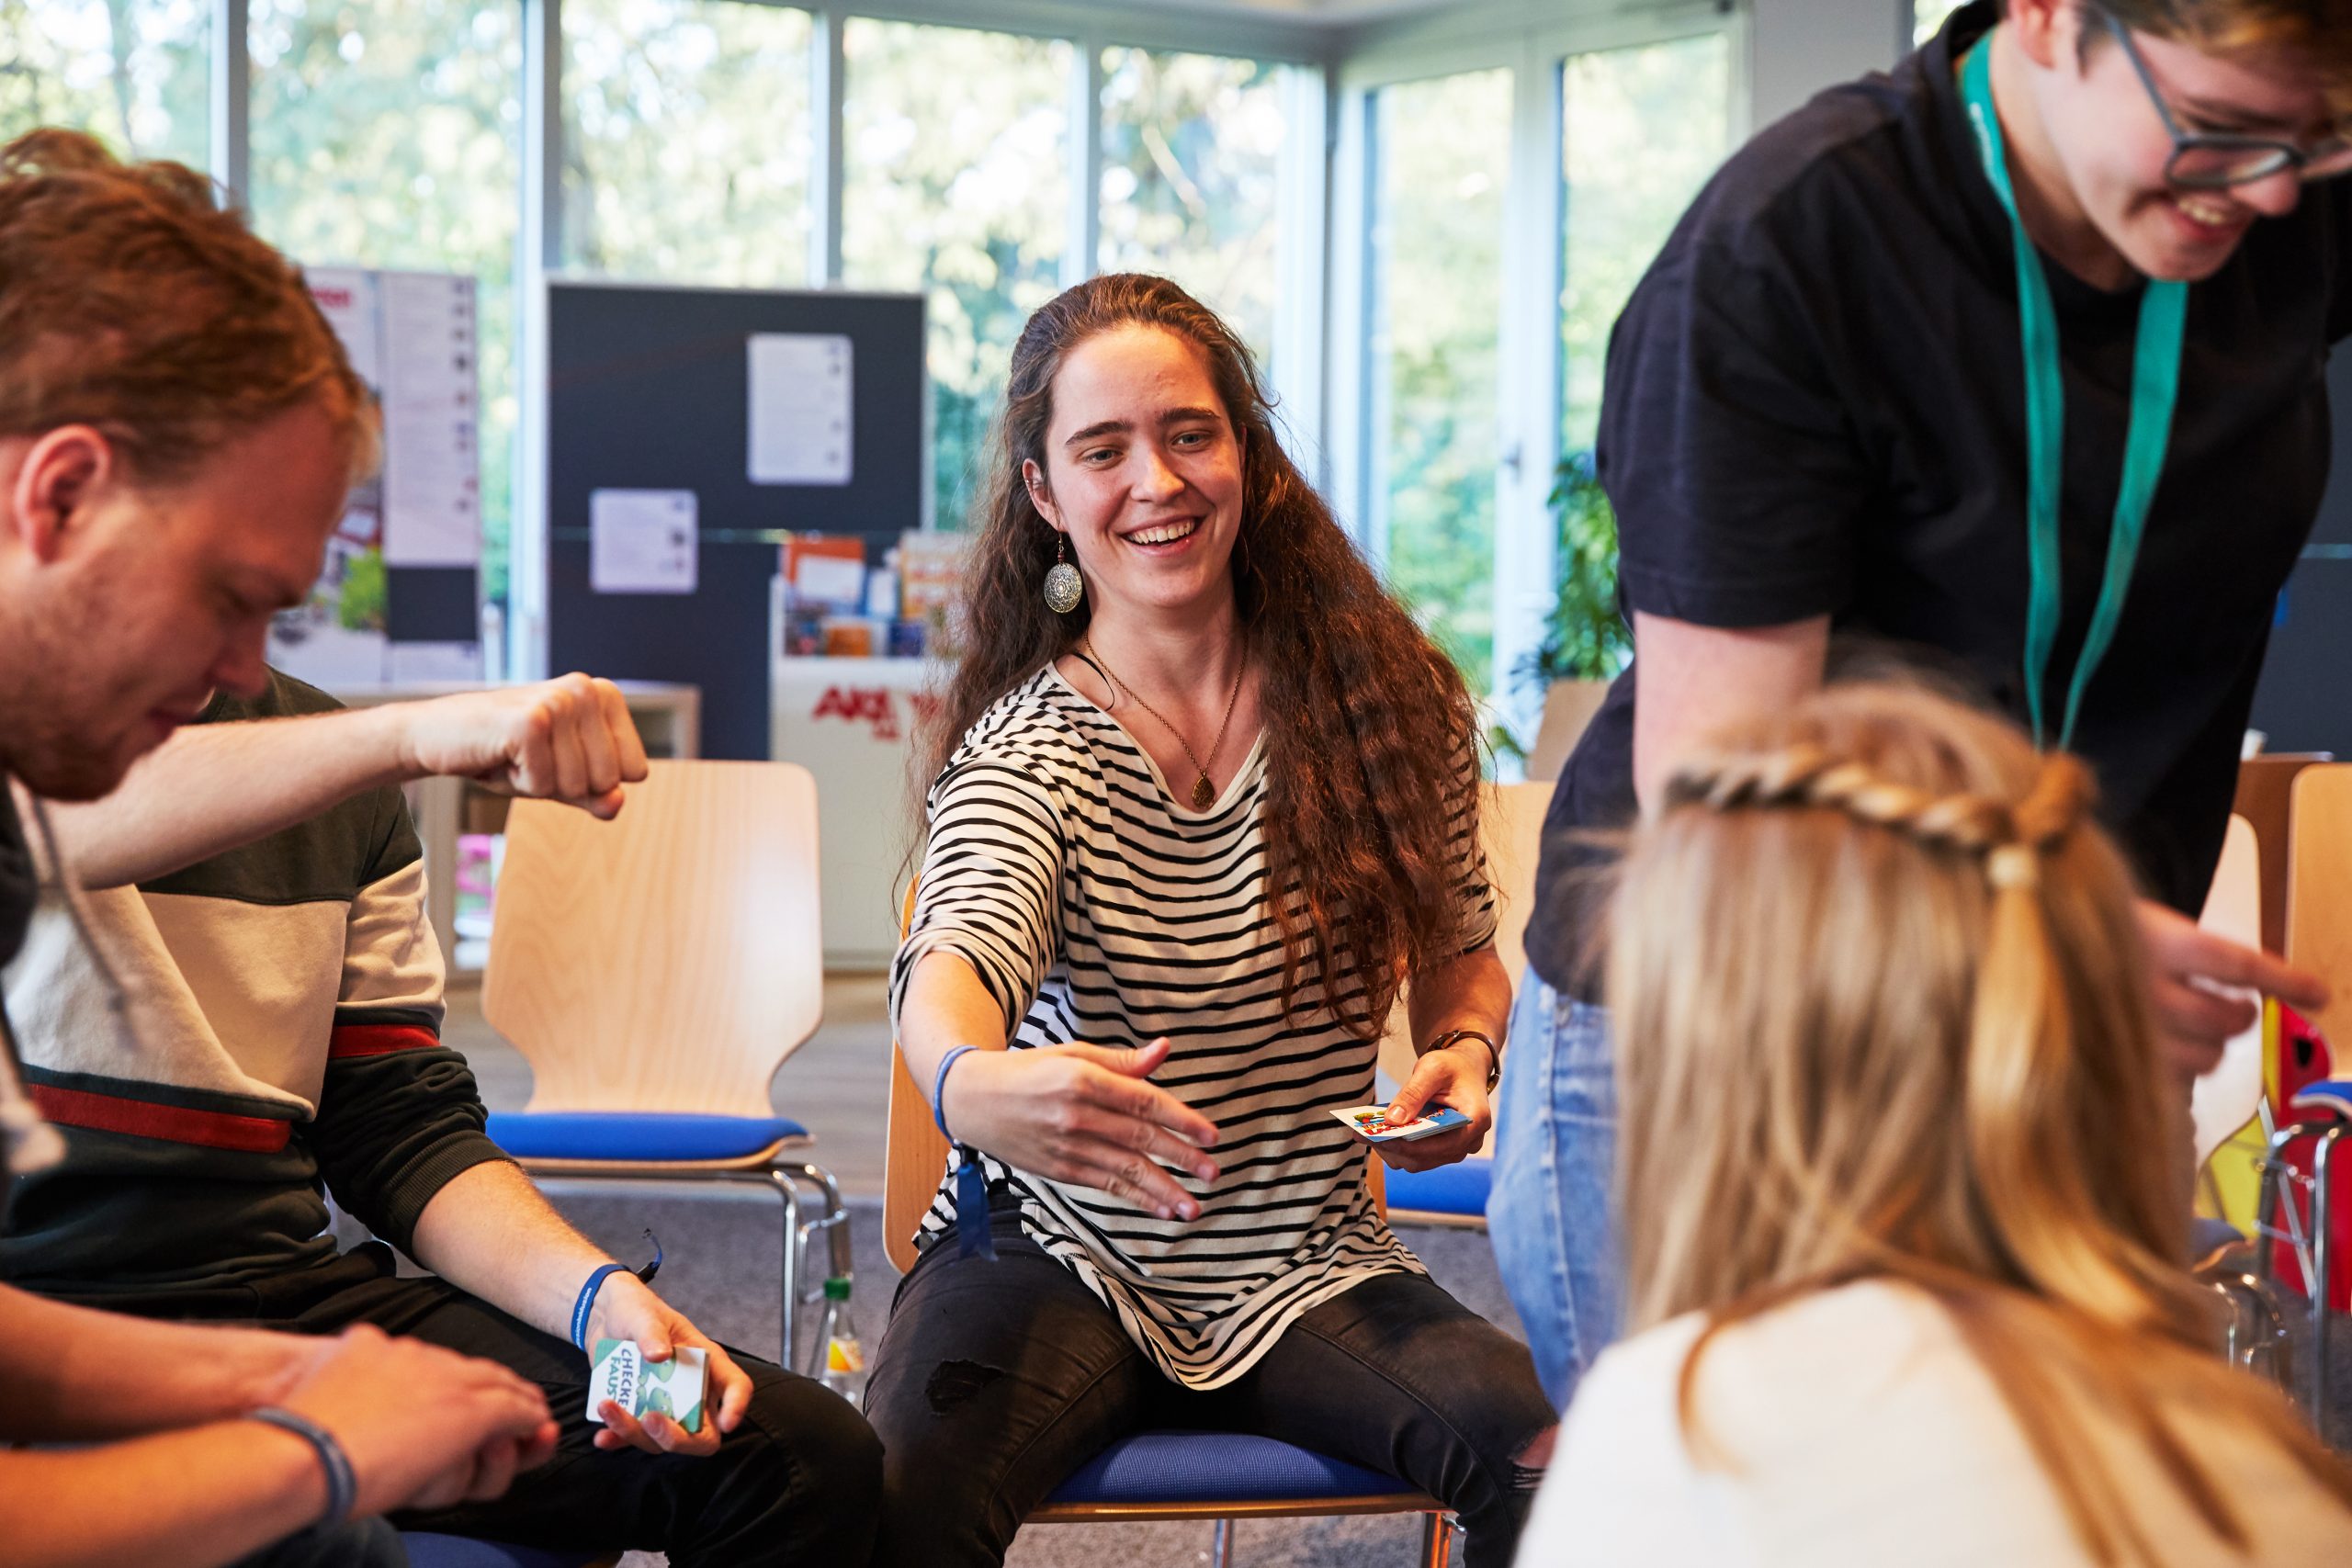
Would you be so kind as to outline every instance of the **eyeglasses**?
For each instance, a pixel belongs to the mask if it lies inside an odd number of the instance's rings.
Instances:
[[[2143,85],[2174,144],[2165,171],[2171,183],[2186,188],[2220,189],[2267,178],[2291,169],[2307,183],[2352,172],[2352,137],[2338,134],[2310,146],[2281,139],[2231,133],[2186,131],[2176,119],[2127,25],[2103,8],[2098,12],[2118,39]]]

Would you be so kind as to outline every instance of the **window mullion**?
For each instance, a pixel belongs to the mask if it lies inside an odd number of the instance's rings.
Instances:
[[[844,109],[846,85],[843,11],[838,6],[811,12],[810,82],[811,163],[809,180],[810,222],[809,277],[818,286],[840,284],[842,277],[843,188],[845,181]]]
[[[1100,196],[1102,152],[1103,40],[1090,33],[1073,39],[1075,53],[1070,81],[1069,124],[1070,195],[1069,226],[1061,265],[1062,287],[1071,288],[1095,276],[1100,267],[1102,227]]]
[[[240,203],[249,203],[250,164],[250,97],[251,66],[248,0],[212,0],[210,13],[211,39],[209,106],[209,135],[208,160],[214,176]]]

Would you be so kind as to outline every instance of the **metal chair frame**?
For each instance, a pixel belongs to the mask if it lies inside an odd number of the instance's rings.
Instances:
[[[2294,1258],[2307,1300],[2312,1339],[2309,1374],[2304,1401],[2312,1426],[2324,1431],[2333,1407],[2329,1385],[2328,1281],[2333,1263],[2331,1235],[2332,1209],[2330,1176],[2336,1145],[2352,1127],[2342,1116],[2312,1117],[2276,1127],[2267,1102],[2259,1112],[2268,1148],[2261,1166],[2256,1211],[2256,1257],[2254,1281],[2266,1290],[2276,1283],[2272,1247],[2265,1244],[2283,1241]],[[2286,1162],[2286,1153],[2295,1143],[2315,1138],[2312,1173],[2307,1178]],[[2309,1215],[2309,1234],[2290,1195],[2290,1189],[2303,1190]]]

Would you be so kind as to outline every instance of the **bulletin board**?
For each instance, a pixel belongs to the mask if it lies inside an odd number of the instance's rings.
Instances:
[[[872,558],[920,522],[928,477],[922,297],[913,295],[720,289],[554,280],[546,299],[549,667],[627,679],[690,682],[702,689],[702,754],[714,759],[766,759],[770,749],[771,594],[782,532],[804,530],[866,536]],[[669,525],[692,541],[673,549],[661,529]]]

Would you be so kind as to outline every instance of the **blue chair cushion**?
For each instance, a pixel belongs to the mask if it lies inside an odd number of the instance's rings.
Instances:
[[[2341,1116],[2352,1116],[2352,1078],[2334,1077],[2309,1082],[2293,1094],[2290,1103],[2292,1109],[2331,1111]]]
[[[488,1115],[487,1135],[514,1157],[594,1161],[719,1161],[752,1157],[783,1139],[808,1136],[805,1127],[787,1119],[675,1113],[592,1112],[505,1112]]]
[[[1391,1210],[1421,1212],[1467,1217],[1485,1216],[1492,1180],[1492,1159],[1476,1156],[1447,1166],[1419,1172],[1390,1169],[1384,1174],[1386,1201]]]
[[[1392,1495],[1414,1491],[1392,1477],[1262,1436],[1196,1431],[1151,1431],[1115,1441],[1062,1483],[1047,1500],[1058,1504],[1145,1504],[1242,1502]]]
[[[433,1533],[403,1532],[401,1538],[413,1568],[578,1568],[611,1556],[613,1552],[537,1548]]]

